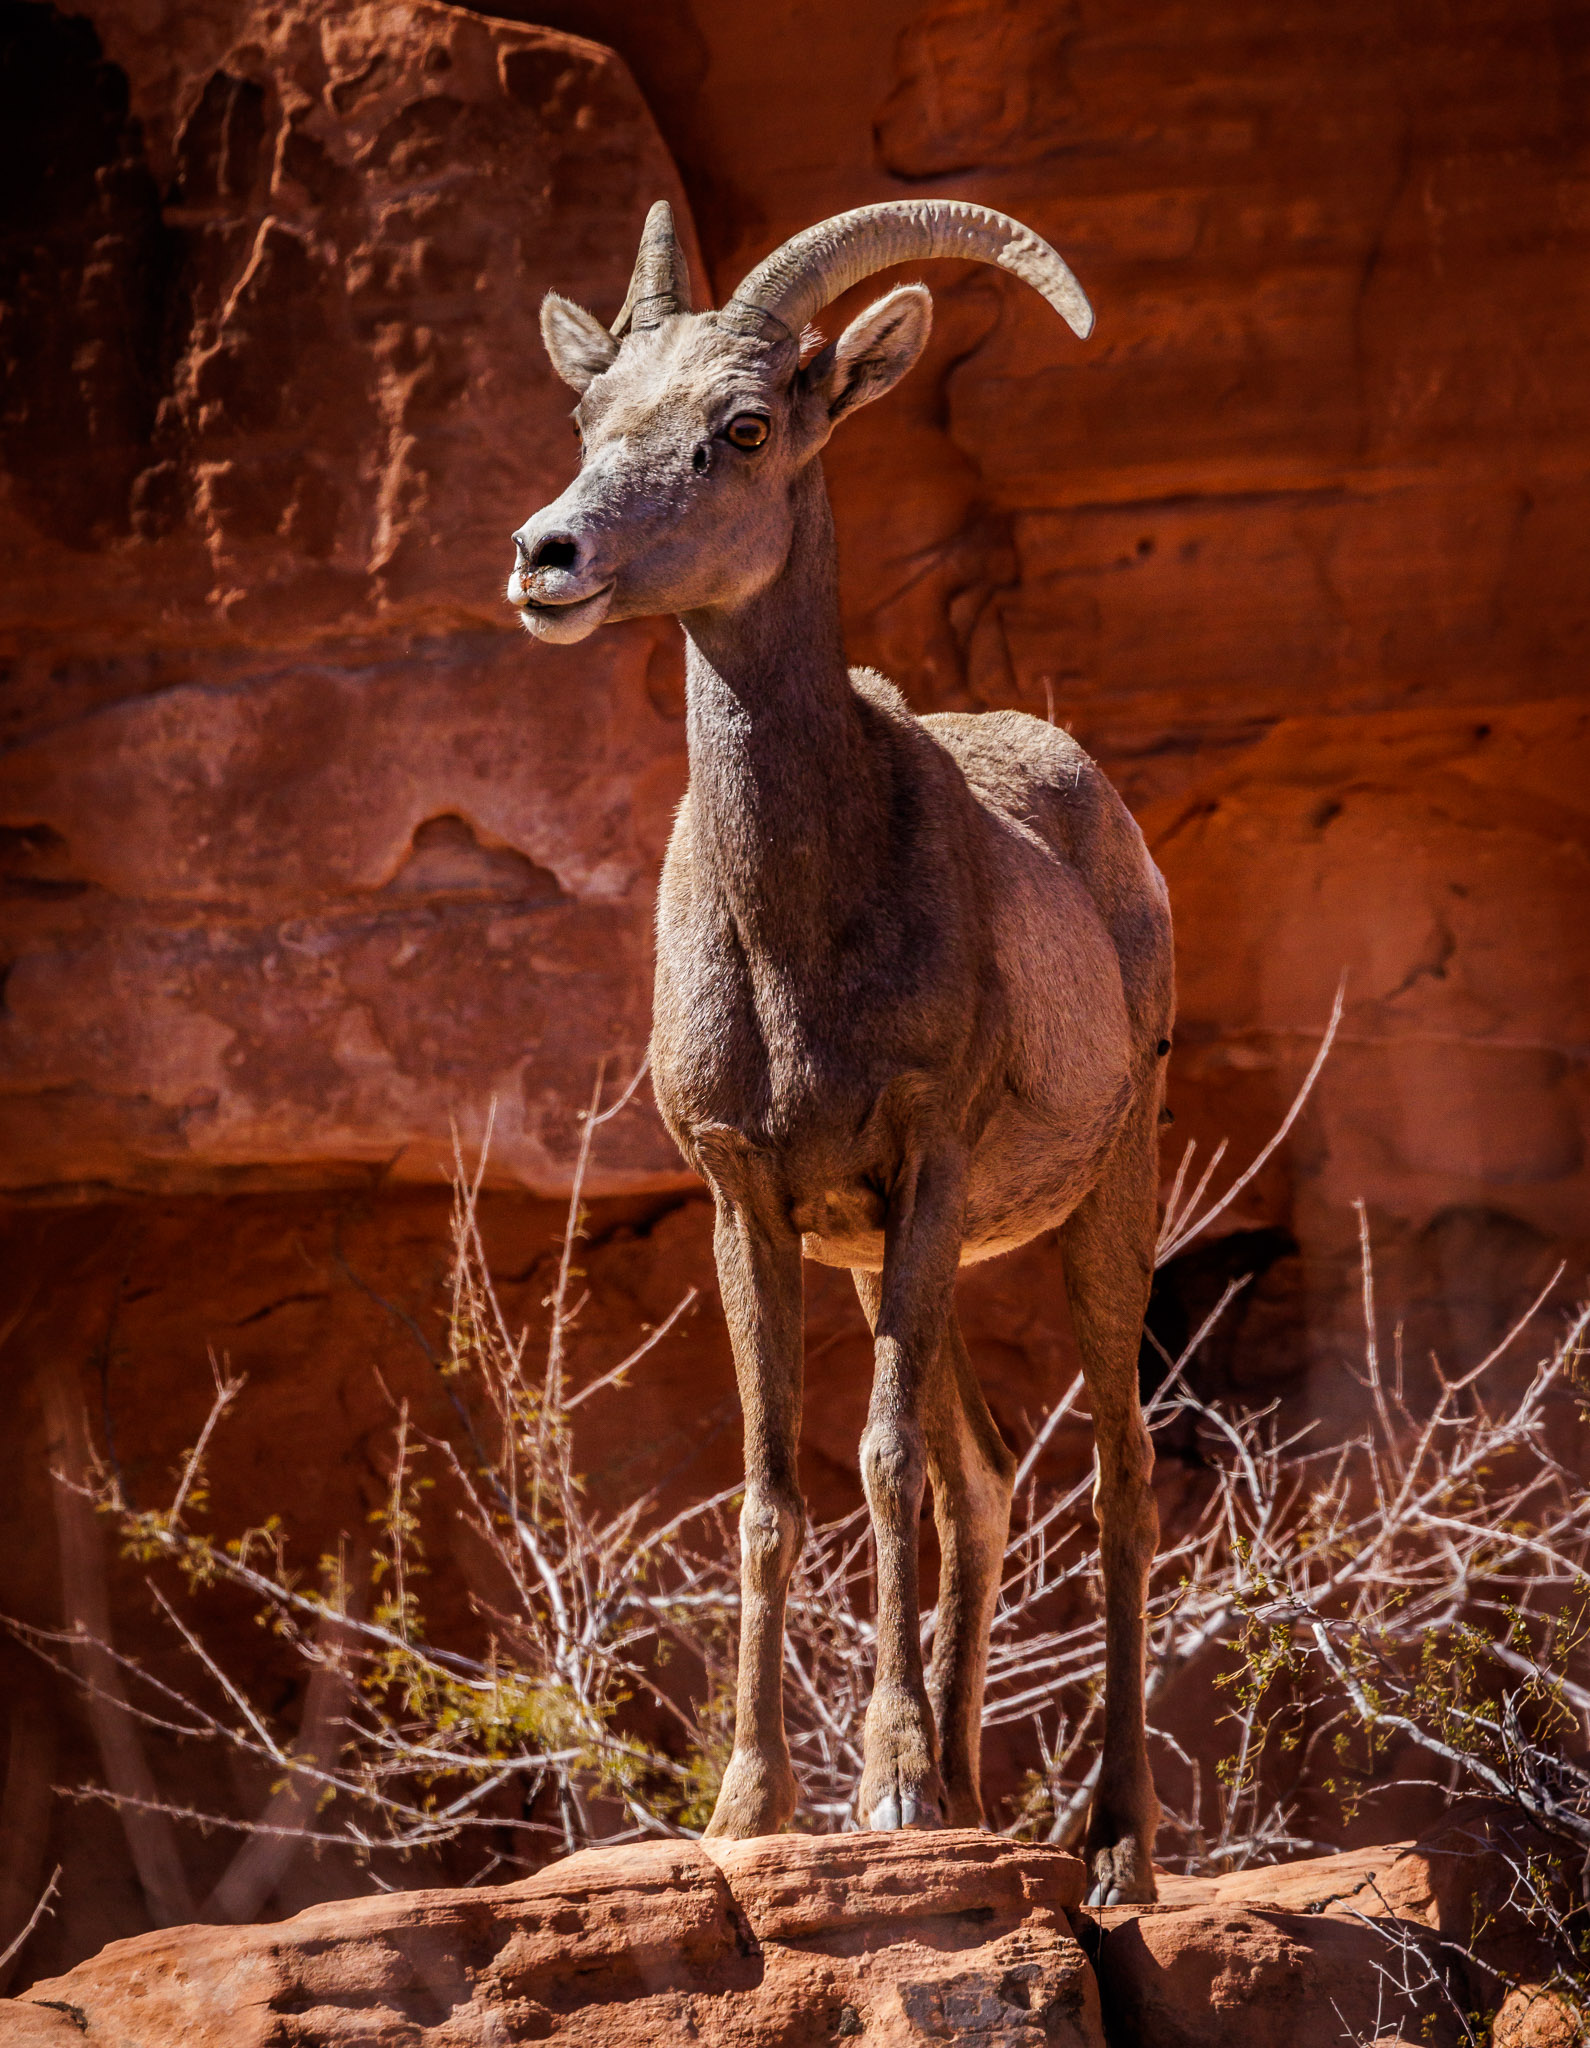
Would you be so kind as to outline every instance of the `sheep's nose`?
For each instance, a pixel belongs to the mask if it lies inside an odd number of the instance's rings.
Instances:
[[[540,537],[528,551],[528,565],[533,569],[572,570],[578,565],[581,553],[580,545],[572,536],[563,532],[554,532]],[[521,541],[521,562],[527,552]]]

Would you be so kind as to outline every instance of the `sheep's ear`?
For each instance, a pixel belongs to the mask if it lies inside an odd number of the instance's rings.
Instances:
[[[580,393],[612,364],[618,351],[618,343],[598,319],[572,302],[551,291],[544,298],[540,313],[541,335],[554,368],[563,381]]]
[[[803,372],[809,387],[822,397],[832,421],[886,393],[915,364],[931,334],[931,296],[923,285],[898,287],[857,317],[837,340],[821,352]]]

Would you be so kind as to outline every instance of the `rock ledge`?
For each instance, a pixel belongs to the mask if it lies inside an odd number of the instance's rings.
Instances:
[[[1461,1957],[1482,1926],[1489,1942],[1513,1943],[1482,1816],[1470,1815],[1421,1844],[1401,1843],[1199,1881],[1163,1876],[1158,1905],[1083,1913],[1084,1867],[1068,1853],[973,1832],[771,1837],[740,1843],[655,1842],[583,1852],[506,1888],[399,1893],[328,1903],[273,1925],[175,1927],[114,1943],[70,1972],[0,2004],[0,2048],[509,2048],[546,2039],[599,2048],[691,2041],[723,2048],[819,2048],[852,2040],[878,2048],[951,2041],[992,2048],[1244,2048],[1337,2048],[1342,2039],[1447,2047],[1452,2021],[1441,2001],[1398,2001],[1385,1973],[1410,1941]],[[1527,1954],[1495,1955],[1520,1980]]]
[[[1007,2048],[1104,2048],[1095,1977],[1066,1917],[1082,1898],[1083,1868],[1074,1857],[967,1831],[928,1835],[782,1836],[744,1843],[652,1843],[581,1853],[507,1888],[390,1894],[315,1907],[277,1925],[172,1928],[115,1943],[65,1976],[33,1987],[24,2000],[0,2002],[0,2043],[98,2048],[344,2048],[496,2048],[553,2038],[592,2048],[676,2040],[784,2048],[856,2039],[883,2044],[960,2040]]]

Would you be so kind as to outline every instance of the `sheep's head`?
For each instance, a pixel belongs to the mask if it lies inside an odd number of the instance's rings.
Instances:
[[[1062,260],[1032,233],[1000,215],[959,202],[932,201],[867,207],[799,235],[759,266],[721,312],[691,312],[687,271],[666,202],[650,211],[627,300],[612,328],[553,293],[543,303],[541,329],[555,369],[580,395],[574,418],[582,449],[581,470],[567,490],[513,535],[516,558],[506,593],[529,631],[550,642],[575,643],[607,620],[733,605],[769,584],[787,558],[793,526],[793,484],[843,415],[887,391],[917,361],[931,328],[931,301],[925,288],[911,284],[889,293],[804,364],[799,337],[812,314],[863,277],[910,257],[961,256],[997,263],[1033,283],[1081,335],[1092,326],[1088,304]]]

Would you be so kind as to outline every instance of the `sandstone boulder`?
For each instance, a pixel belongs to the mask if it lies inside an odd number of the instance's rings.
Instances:
[[[1493,2048],[1583,2048],[1585,2021],[1584,2005],[1575,2013],[1567,1998],[1540,1985],[1523,1985],[1510,1992],[1496,2016],[1492,2034]]]
[[[179,1926],[121,1942],[0,2008],[0,2043],[35,2048],[79,2038],[89,2047],[300,2048],[500,2048],[541,2038],[611,2048],[678,2039],[742,2048],[816,2048],[851,2039],[887,2048],[950,2040],[990,2048],[1103,2048],[1106,2037],[1119,2048],[1336,2048],[1342,2040],[1446,2048],[1463,2038],[1445,2001],[1397,1988],[1409,1944],[1429,1951],[1486,1904],[1483,1856],[1458,1867],[1450,1832],[1430,1842],[1367,1849],[1209,1880],[1162,1878],[1159,1904],[1082,1913],[1083,1866],[1067,1853],[977,1833],[771,1837],[742,1843],[656,1841],[581,1853],[509,1887],[383,1894],[321,1905],[269,1926]],[[1514,1991],[1496,2021],[1498,2048],[1565,2048],[1575,2038],[1565,2004],[1544,1990]]]
[[[855,2039],[899,2048],[946,2039],[998,2048],[1104,2048],[1094,1977],[1065,1916],[1081,1899],[1082,1865],[1064,1853],[967,1834],[808,1838],[786,1836],[735,1846],[655,1842],[582,1853],[514,1886],[454,1892],[401,1893],[319,1907],[272,1927],[178,1927],[123,1942],[0,2009],[0,2041],[31,2047],[76,2038],[88,2048],[256,2048],[292,2042],[315,2048],[498,2048],[543,2038],[613,2048],[671,2040],[802,2048]]]
[[[1499,1850],[1505,1815],[1473,1801],[1426,1838],[1201,1879],[1161,1877],[1159,1904],[1100,1913],[1096,1960],[1106,2015],[1121,2038],[1165,2048],[1333,2048],[1341,2040],[1441,2044],[1465,2041],[1455,2010],[1485,2014],[1497,2004],[1500,1970],[1516,1975],[1538,1959],[1537,1944],[1507,1903],[1509,1888]],[[1547,1995],[1512,1993],[1502,2011],[1521,2048],[1552,2044],[1562,2008]],[[1456,2006],[1426,1983],[1432,1970],[1447,1978]]]

